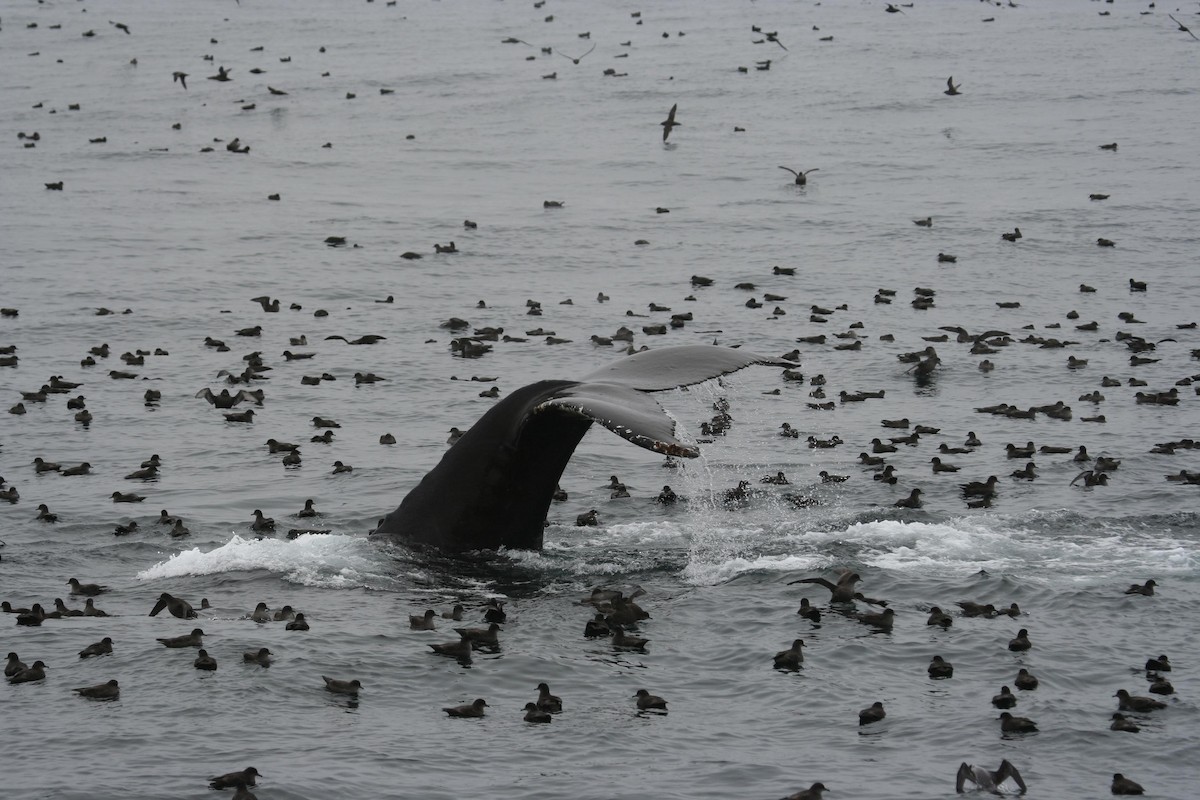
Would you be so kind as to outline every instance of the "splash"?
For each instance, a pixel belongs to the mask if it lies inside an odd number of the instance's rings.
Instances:
[[[199,548],[183,551],[137,574],[139,580],[150,580],[243,571],[263,570],[281,575],[285,581],[307,586],[340,589],[365,587],[378,588],[394,583],[395,576],[387,574],[391,563],[382,558],[379,551],[361,538],[335,535],[305,535],[294,540],[272,539],[246,539],[235,534],[226,544],[204,553]]]

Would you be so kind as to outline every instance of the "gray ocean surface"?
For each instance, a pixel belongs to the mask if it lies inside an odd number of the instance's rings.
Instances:
[[[1200,47],[1167,13],[1200,30],[1196,9],[1067,0],[921,2],[892,14],[879,2],[302,2],[12,2],[0,4],[0,307],[0,347],[15,345],[19,364],[0,368],[0,474],[21,500],[0,505],[0,597],[18,606],[67,600],[71,576],[110,587],[95,603],[111,617],[71,617],[22,628],[0,615],[0,651],[47,664],[45,681],[0,686],[0,798],[207,798],[206,777],[255,765],[258,798],[777,798],[824,781],[830,798],[951,798],[958,764],[1016,763],[1035,798],[1107,797],[1112,772],[1125,773],[1158,798],[1195,798],[1199,779],[1200,486],[1165,481],[1166,474],[1200,470],[1200,450],[1152,453],[1154,445],[1200,436],[1197,347],[1200,238],[1196,132],[1200,127]],[[595,426],[567,467],[542,550],[455,560],[368,540],[367,533],[439,459],[452,426],[466,428],[495,402],[480,391],[584,374],[623,357],[622,347],[592,344],[627,324],[637,347],[721,343],[777,357],[798,347],[803,382],[762,366],[658,398],[690,440],[725,398],[734,424],[679,469]],[[582,636],[592,586],[642,587],[644,654]],[[897,611],[894,631],[880,634],[829,605],[826,589],[788,581],[857,570],[864,591]],[[196,393],[242,371],[253,350],[269,365],[252,423],[232,423]],[[1175,665],[1167,709],[1133,716],[1141,733],[1110,732],[1117,689],[1146,694],[1145,660],[1165,652]],[[465,667],[428,649],[478,620],[489,597],[508,600],[500,648]],[[1036,454],[1037,480],[1016,480],[1004,445],[1031,442],[1120,459],[1107,486],[1083,487],[1073,454]],[[985,357],[950,335],[932,380],[918,382],[896,355],[924,349],[947,326],[1008,332],[1014,342]],[[872,439],[908,434],[879,424],[899,417],[941,430],[887,457],[900,481],[889,487],[858,462]],[[1036,721],[1038,733],[1004,736],[990,698],[1024,666],[1042,681],[1012,712]],[[451,353],[450,317],[514,336],[475,361]],[[214,606],[195,622],[146,615],[162,591]],[[1024,408],[1064,401],[1073,418],[1013,419],[974,411],[1003,401]],[[305,612],[309,633],[244,619],[259,601]],[[199,625],[218,671],[193,670],[194,652],[158,645]],[[542,680],[565,702],[550,726],[521,721]],[[413,632],[405,615],[465,604],[466,621]],[[1021,605],[1020,619],[958,617],[960,600]],[[991,508],[968,509],[958,484],[1000,477]],[[82,387],[5,413],[55,374]],[[808,646],[800,672],[773,671],[772,656],[800,636]],[[982,446],[943,458],[961,471],[933,474],[938,445],[960,446],[972,430]],[[321,675],[363,681],[358,703],[325,692]],[[89,702],[70,691],[116,678],[120,700]],[[640,687],[669,700],[666,715],[638,714],[632,696]],[[1133,367],[1122,332],[1156,343],[1150,363]],[[92,467],[90,475],[34,474],[33,458]],[[300,443],[303,465],[285,469],[266,439]],[[439,709],[483,697],[484,719],[450,719]],[[184,519],[191,536],[173,540],[156,521],[162,508]],[[154,453],[164,464],[155,481],[123,479]],[[312,443],[314,415],[340,422],[332,443]],[[930,681],[925,668],[936,653],[955,665],[953,679]],[[1177,406],[1137,404],[1134,393],[1175,389]],[[255,508],[276,519],[278,533],[259,538],[249,527]],[[241,652],[266,646],[276,655],[269,669],[242,663]],[[641,330],[686,311],[695,319],[656,337]],[[888,718],[860,729],[855,712],[879,700]],[[719,502],[742,479],[758,491],[745,505]],[[826,611],[819,627],[794,613],[802,596]],[[114,654],[83,660],[76,652],[107,635]],[[885,390],[884,399],[838,403],[839,391]],[[955,613],[949,630],[924,624],[933,605]],[[82,393],[94,420],[84,426],[65,402]],[[653,500],[665,483],[688,500],[665,508]],[[922,510],[892,507],[915,487],[924,490]],[[1125,586],[1154,578],[1157,595],[1127,597]],[[933,308],[913,308],[914,286],[936,290]],[[1005,645],[1024,626],[1035,646],[1021,654]],[[810,409],[818,373],[833,410]],[[675,103],[679,123],[664,146],[660,124]],[[1072,341],[1061,349],[1019,342],[1031,335]],[[845,444],[814,450],[805,438],[838,435]],[[610,499],[610,474],[627,483],[631,498]],[[112,355],[81,367],[90,349],[107,342]],[[113,504],[114,491],[145,495],[140,505]],[[325,338],[385,335],[370,347]],[[814,171],[801,187],[777,165]],[[283,301],[277,314],[250,300],[263,294]],[[140,348],[151,352],[138,367],[117,358]],[[55,524],[34,520],[41,502],[59,515]],[[292,526],[332,531],[288,541]],[[323,516],[294,517],[309,497]],[[757,483],[782,470],[791,486]],[[356,371],[387,379],[356,387]],[[599,527],[573,525],[593,508]],[[822,485],[821,469],[849,480]]]

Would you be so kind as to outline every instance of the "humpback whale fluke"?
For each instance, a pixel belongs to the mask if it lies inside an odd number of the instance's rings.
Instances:
[[[693,345],[644,351],[601,368],[576,381],[546,379],[515,390],[497,403],[472,426],[372,534],[451,550],[467,550],[508,548],[541,549],[543,541],[544,520],[560,477],[576,446],[594,421],[634,444],[661,454],[693,458],[700,454],[697,448],[675,438],[675,423],[648,393],[696,384],[755,364],[795,367],[794,363],[741,350],[717,346]]]

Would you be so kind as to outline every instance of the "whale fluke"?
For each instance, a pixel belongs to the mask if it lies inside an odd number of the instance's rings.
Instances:
[[[594,421],[636,445],[662,454],[692,458],[699,455],[698,449],[675,438],[675,423],[648,393],[696,384],[755,364],[795,368],[796,363],[731,348],[699,345],[664,348],[635,354],[593,372],[578,381],[548,380],[526,385],[500,400],[463,435],[392,513],[383,519],[373,536],[431,545],[448,550],[541,549],[543,540],[544,519],[561,475],[576,446]]]

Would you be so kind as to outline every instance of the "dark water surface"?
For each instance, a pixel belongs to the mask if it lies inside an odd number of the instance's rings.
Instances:
[[[17,345],[18,365],[0,368],[0,412],[56,375],[84,386],[0,419],[0,473],[21,499],[0,508],[0,598],[50,607],[72,575],[111,587],[95,603],[112,617],[55,619],[30,629],[0,617],[0,651],[47,663],[45,681],[0,687],[3,798],[209,798],[205,777],[253,765],[263,774],[258,797],[776,798],[823,780],[831,798],[948,798],[958,763],[1017,763],[1034,798],[1102,797],[1119,771],[1162,798],[1193,798],[1196,788],[1200,489],[1163,476],[1200,467],[1200,450],[1150,453],[1155,444],[1200,436],[1196,322],[1200,45],[1146,3],[1030,2],[1014,7],[930,1],[887,15],[883,3],[513,3],[143,2],[15,4],[0,9],[0,307],[0,346]],[[804,382],[761,367],[659,398],[691,439],[726,397],[735,423],[680,470],[600,429],[584,439],[561,481],[570,498],[551,507],[545,551],[461,562],[368,541],[366,534],[440,458],[450,426],[467,427],[495,401],[477,395],[546,378],[576,378],[622,355],[590,341],[624,325],[649,347],[717,342],[777,356],[799,347]],[[508,598],[501,648],[465,668],[428,650],[456,634],[409,631],[406,614],[463,603],[472,627],[489,597]],[[581,637],[590,608],[577,603],[594,585],[643,586],[645,654]],[[253,423],[233,423],[195,394],[257,349],[272,369]],[[1144,660],[1167,652],[1177,693],[1133,735],[1108,731],[1117,688],[1145,694]],[[885,635],[827,606],[826,590],[788,581],[856,569],[867,595],[889,599],[896,627]],[[1036,454],[1037,480],[1017,481],[1003,446],[1031,441],[1121,459],[1107,486],[1082,488],[1072,454]],[[1007,332],[1015,342],[983,356],[948,335],[934,379],[920,385],[895,356],[925,348],[944,326]],[[194,623],[146,614],[161,591],[215,606],[198,620],[218,671],[193,670],[194,651],[159,646]],[[872,439],[904,435],[879,423],[901,418],[942,430],[888,457],[900,480],[888,487],[857,461]],[[1042,680],[1013,710],[1038,722],[1039,733],[1005,738],[989,699],[1024,666]],[[517,336],[476,361],[451,355],[448,317]],[[256,508],[290,529],[308,497],[331,535],[257,538],[248,525]],[[783,470],[791,481],[730,509],[715,501],[729,486]],[[1010,419],[973,410],[1005,401],[1022,408],[1064,401],[1072,419]],[[242,618],[260,601],[305,612],[308,634]],[[565,699],[551,726],[521,721],[542,680]],[[958,618],[957,600],[1021,604],[1020,620]],[[815,374],[833,402],[841,391],[885,390],[885,398],[812,411]],[[958,484],[1000,477],[991,509],[967,509]],[[770,657],[801,636],[808,646],[801,672],[774,672]],[[984,443],[968,454],[940,455],[960,472],[932,474],[937,445],[960,446],[970,430]],[[695,315],[683,329],[647,337],[640,326],[669,321],[651,302]],[[357,705],[325,692],[320,675],[363,681]],[[448,719],[439,709],[481,697],[491,706],[483,720]],[[93,466],[88,476],[35,475],[33,458]],[[119,679],[118,702],[86,702],[70,689]],[[668,698],[667,715],[638,715],[632,696],[639,687]],[[301,442],[303,466],[286,470],[264,441]],[[1156,343],[1149,365],[1132,366],[1122,332]],[[161,508],[184,518],[191,537],[173,541],[155,521]],[[332,444],[311,443],[313,415],[339,421]],[[123,479],[154,452],[164,463],[154,482]],[[953,679],[931,682],[924,670],[935,653],[956,665]],[[1141,405],[1133,393],[1175,389],[1178,406]],[[802,596],[827,611],[819,629],[794,614]],[[241,652],[266,646],[276,655],[269,670],[241,662]],[[855,712],[881,700],[888,719],[860,729]],[[81,661],[76,652],[109,635],[114,655]],[[925,626],[932,605],[956,612],[950,630]],[[95,419],[83,426],[65,401],[81,393]],[[352,347],[325,336],[386,335],[378,345]],[[652,502],[664,483],[689,500],[672,508]],[[659,123],[675,103],[680,123],[664,147]],[[932,309],[912,308],[914,286],[937,290]],[[1005,645],[1024,626],[1035,647],[1018,655]],[[1154,598],[1121,594],[1150,577],[1160,585]],[[818,170],[799,188],[777,165]],[[1072,340],[1064,349],[1019,342],[1031,335]],[[629,484],[630,499],[609,499],[611,474]],[[88,368],[79,361],[104,342],[113,354]],[[923,510],[891,507],[919,486]],[[114,490],[146,495],[141,505],[112,504]],[[575,528],[575,516],[595,507],[600,527]],[[262,313],[252,296],[279,297],[280,313]],[[119,353],[165,349],[128,368]],[[355,387],[354,373],[371,371],[388,380]],[[40,502],[60,516],[54,525],[34,520]],[[846,443],[827,450],[805,445],[836,434]],[[113,526],[133,519],[141,530],[116,538]],[[879,287],[897,291],[890,306],[873,302]],[[850,479],[822,486],[820,469]],[[964,94],[942,94],[951,73]],[[785,50],[753,30],[777,31]],[[538,327],[570,342],[549,346]],[[797,510],[788,492],[818,503]]]

